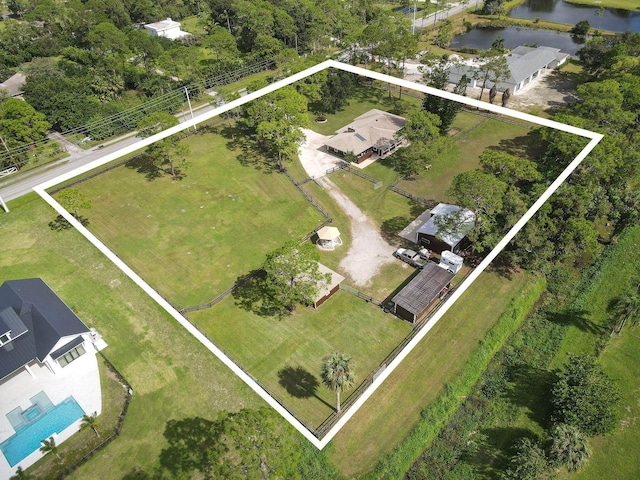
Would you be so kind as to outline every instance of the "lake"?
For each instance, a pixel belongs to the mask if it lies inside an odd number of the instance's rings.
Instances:
[[[489,49],[496,38],[499,36],[505,39],[504,43],[504,47],[511,50],[521,45],[528,44],[536,44],[539,46],[546,46],[558,48],[562,51],[574,56],[579,49],[584,45],[584,39],[574,37],[569,34],[548,30],[530,29],[512,26],[513,27],[495,28],[488,28],[474,29],[468,32],[454,37],[451,43],[451,48],[456,49],[465,46],[477,48],[484,50]]]
[[[640,32],[640,11],[634,12],[626,10],[605,8],[602,16],[596,15],[596,8],[587,6],[571,4],[560,0],[526,0],[524,4],[514,8],[509,13],[509,17],[529,19],[539,18],[544,20],[573,25],[582,20],[587,20],[593,28],[616,32],[623,32],[627,31]]]

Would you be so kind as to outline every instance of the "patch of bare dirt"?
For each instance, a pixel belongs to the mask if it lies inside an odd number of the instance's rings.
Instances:
[[[380,270],[382,266],[395,260],[392,254],[395,248],[385,241],[374,223],[332,182],[326,177],[321,177],[318,182],[332,197],[350,218],[352,240],[350,248],[340,263],[340,268],[356,286],[365,286],[370,284],[371,280]]]

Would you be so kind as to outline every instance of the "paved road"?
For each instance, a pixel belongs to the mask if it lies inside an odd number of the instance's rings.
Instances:
[[[6,202],[17,198],[31,192],[33,187],[87,164],[111,153],[133,144],[141,139],[133,133],[129,133],[104,144],[103,148],[95,147],[84,151],[74,144],[68,145],[69,142],[65,139],[60,142],[67,150],[70,155],[63,159],[26,172],[9,175],[0,182],[0,197]],[[206,105],[193,110],[197,112],[196,118],[218,107],[210,105]],[[181,113],[175,115],[181,121],[190,120],[190,115]],[[59,141],[60,134],[52,133],[51,137]],[[20,180],[16,181],[15,175],[20,175]]]
[[[134,135],[128,134],[104,144],[103,148],[94,147],[88,150],[82,150],[74,145],[68,148],[69,156],[59,161],[48,164],[23,174],[18,173],[7,176],[0,183],[0,197],[6,202],[17,198],[31,192],[33,188],[38,185],[100,158],[107,154],[133,144],[140,139]],[[452,8],[447,12],[437,12],[437,19],[442,20],[445,15],[449,17],[464,11],[468,6],[459,3],[452,4]],[[416,32],[433,24],[436,12],[424,18],[416,18],[414,25]],[[198,115],[214,110],[215,106],[206,105],[197,109]],[[190,119],[190,115],[185,115],[182,112],[176,115],[182,123],[185,119]],[[21,175],[20,180],[16,181],[14,175]],[[68,142],[64,139],[61,143],[66,146]]]

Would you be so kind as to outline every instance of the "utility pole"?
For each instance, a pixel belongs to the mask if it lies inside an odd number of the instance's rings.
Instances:
[[[414,5],[413,13],[412,30],[412,34],[415,34],[416,15],[417,9],[417,0],[415,0]]]
[[[191,115],[191,118],[193,121],[194,117],[189,95],[188,88],[185,86],[184,88],[188,104]],[[197,129],[195,124],[194,122],[193,129],[194,127],[194,132],[197,132]]]

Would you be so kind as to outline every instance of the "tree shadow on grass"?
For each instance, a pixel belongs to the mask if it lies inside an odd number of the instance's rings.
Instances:
[[[291,312],[275,301],[269,291],[267,280],[266,272],[262,270],[258,270],[237,278],[236,287],[232,293],[236,306],[260,316],[267,317],[276,317],[280,318],[290,315]]]
[[[152,181],[163,176],[164,172],[154,164],[151,158],[146,155],[142,154],[136,156],[129,160],[125,164],[126,168],[132,169],[137,171],[138,173],[143,174],[148,181]]]
[[[318,396],[316,392],[320,384],[316,377],[302,367],[294,367],[288,366],[278,371],[279,384],[292,396],[296,398],[307,398],[314,397],[333,410],[334,407]]]
[[[552,312],[547,315],[547,319],[552,322],[562,325],[573,326],[584,332],[597,335],[601,335],[607,331],[606,327],[595,323],[586,317],[591,313],[586,310],[580,310],[571,308],[558,312]]]
[[[67,230],[72,228],[72,226],[62,215],[58,215],[55,219],[48,224],[49,228],[53,231],[62,231]],[[89,220],[81,215],[73,216],[80,222],[82,226],[86,227],[90,224]]]
[[[482,429],[481,433],[486,436],[487,441],[484,447],[484,455],[490,464],[492,469],[500,469],[506,467],[509,457],[514,453],[513,448],[514,444],[521,438],[527,437],[537,440],[537,437],[532,430],[516,427],[497,427],[495,428]]]
[[[160,456],[160,465],[175,476],[182,472],[191,472],[198,470],[206,475],[210,469],[208,452],[215,443],[215,439],[220,435],[216,423],[200,417],[194,417],[181,420],[168,420],[163,434],[169,446],[162,450]]]
[[[382,222],[381,228],[381,232],[382,236],[386,241],[392,245],[398,243],[400,240],[399,233],[406,227],[410,224],[412,220],[405,217],[400,216],[396,216],[386,220]]]
[[[509,367],[509,373],[512,387],[508,390],[507,397],[512,404],[524,407],[528,410],[527,415],[530,419],[545,428],[550,426],[549,422],[552,406],[550,396],[550,392],[557,380],[557,377],[555,373],[542,368],[538,368],[531,365],[522,363]]]
[[[238,151],[242,152],[238,156],[238,160],[242,166],[249,166],[266,173],[271,173],[280,170],[275,162],[266,157],[264,149],[259,146],[254,134],[247,129],[237,124],[223,126],[220,131],[221,135],[228,140],[226,147],[232,151]]]

